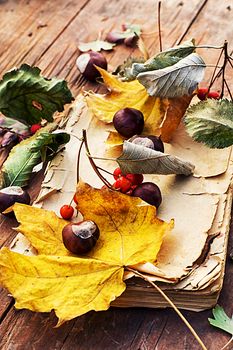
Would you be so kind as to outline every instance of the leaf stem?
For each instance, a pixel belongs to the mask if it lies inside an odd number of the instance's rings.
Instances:
[[[134,273],[141,278],[152,285],[163,297],[171,306],[182,320],[189,329],[199,344],[203,350],[207,350],[206,346],[204,344],[193,328],[190,324],[171,300],[162,290],[162,289],[148,278],[136,270],[133,269],[127,266],[125,269]]]
[[[158,4],[158,22],[159,38],[159,44],[160,52],[162,52],[162,42],[161,27],[161,1],[159,1]]]
[[[198,45],[196,46],[195,44],[195,48],[201,48],[206,49],[204,48],[217,49],[223,49],[224,47],[225,46],[220,46],[206,45]]]

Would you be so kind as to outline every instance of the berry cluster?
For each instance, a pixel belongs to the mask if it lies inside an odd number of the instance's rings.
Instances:
[[[205,88],[199,88],[197,93],[197,97],[202,101],[208,99],[206,98],[218,99],[216,100],[220,99],[220,94],[216,91],[209,91],[209,89],[204,87]]]
[[[158,208],[162,202],[162,198],[161,193],[159,187],[155,184],[151,182],[143,182],[144,178],[142,174],[130,174],[130,173],[123,175],[120,168],[116,168],[113,173],[114,179],[116,180],[113,184],[113,188],[125,194],[140,198],[146,202]]]

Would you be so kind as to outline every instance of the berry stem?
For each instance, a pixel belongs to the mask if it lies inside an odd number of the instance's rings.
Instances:
[[[108,173],[108,174],[113,176],[113,173],[110,172],[105,169],[98,166],[96,166],[97,168],[98,169],[106,173]]]
[[[207,350],[206,346],[204,344],[189,322],[187,320],[182,314],[179,310],[167,295],[163,292],[161,288],[153,282],[147,277],[142,274],[136,270],[127,266],[125,269],[132,272],[136,275],[152,285],[163,297],[171,306],[182,320],[189,329],[197,341],[200,345],[203,350]]]
[[[226,87],[232,101],[233,101],[233,97],[228,84],[226,80],[227,79],[224,79],[224,83]]]
[[[218,65],[223,54],[224,50],[223,47],[222,49],[218,59],[214,70],[212,75],[208,89],[209,92],[211,87],[213,85],[216,72],[216,71],[218,67]]]
[[[159,38],[159,43],[160,53],[162,50],[162,42],[161,27],[161,1],[159,1],[158,4],[158,22]]]
[[[87,134],[85,129],[83,129],[83,139],[86,151],[86,153],[89,159],[91,165],[93,169],[97,175],[108,188],[112,189],[112,188],[111,184],[107,181],[99,171],[94,161],[93,162],[93,157],[90,156],[89,146],[88,145],[87,138]]]
[[[224,60],[222,70],[222,86],[220,98],[223,98],[224,94],[224,89],[225,85],[224,80],[225,82],[225,70],[228,60],[228,43],[229,42],[225,41],[224,46]]]
[[[84,139],[82,139],[79,149],[78,153],[77,162],[77,172],[76,176],[77,180],[77,184],[78,184],[80,177],[80,165],[81,151],[84,144]]]

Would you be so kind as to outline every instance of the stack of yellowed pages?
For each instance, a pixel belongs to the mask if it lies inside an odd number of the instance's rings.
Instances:
[[[186,133],[183,125],[181,124],[170,144],[165,144],[165,152],[174,155],[195,164],[195,171],[193,176],[159,175],[145,176],[145,179],[155,182],[161,189],[163,201],[158,211],[158,217],[167,221],[174,218],[175,224],[174,229],[165,238],[155,264],[147,263],[136,267],[153,281],[157,281],[162,288],[172,299],[178,307],[197,311],[209,308],[215,305],[223,284],[224,273],[231,209],[232,197],[231,182],[233,170],[233,162],[230,148],[220,150],[210,149],[203,145],[193,141]],[[78,96],[68,114],[66,129],[72,136],[64,151],[58,154],[48,166],[39,196],[34,205],[54,211],[59,215],[59,209],[64,204],[69,204],[74,194],[76,186],[76,179],[77,157],[83,128],[87,130],[88,139],[91,155],[96,157],[112,159],[120,155],[120,146],[110,147],[106,145],[110,128],[93,117],[88,111],[83,96]],[[123,295],[114,301],[113,305],[123,307],[139,306],[144,307],[164,307],[168,304],[156,290],[139,279],[126,272],[127,288]],[[84,151],[81,157],[80,168],[80,173],[82,180],[97,188],[103,185],[91,167]],[[25,254],[36,254],[24,236],[19,233],[12,245],[11,249]],[[118,166],[114,160],[96,160],[99,166],[111,172]],[[108,174],[107,179],[113,183],[113,178]]]

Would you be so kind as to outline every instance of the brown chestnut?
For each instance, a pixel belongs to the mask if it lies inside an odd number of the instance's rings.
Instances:
[[[30,197],[27,191],[23,190],[21,187],[17,186],[9,186],[11,187],[7,187],[0,190],[0,212],[2,213],[7,209],[12,206],[15,202],[26,204],[30,204]]]
[[[159,207],[162,201],[161,191],[157,185],[151,182],[144,182],[136,187],[133,191],[132,194],[132,196],[141,198],[141,199],[157,208]]]
[[[164,146],[162,141],[161,138],[153,135],[146,135],[148,136],[142,135],[134,135],[129,141],[135,144],[143,146],[160,152],[164,153]]]
[[[105,40],[106,40],[111,43],[114,43],[119,44],[124,42],[125,36],[120,32],[109,32],[107,35]]]
[[[63,242],[66,248],[71,252],[75,254],[84,254],[88,252],[95,246],[100,234],[99,229],[96,223],[87,219],[86,221],[82,221],[77,223],[72,223],[68,224],[63,228],[62,233]]]
[[[132,137],[133,135],[142,133],[144,125],[144,117],[141,111],[138,110],[133,108],[124,108],[115,113],[114,117],[113,118],[113,124],[115,128],[118,132],[121,135],[127,138]]]
[[[99,52],[89,51],[91,52],[81,54],[76,60],[76,64],[79,70],[87,80],[93,81],[97,80],[95,79],[100,76],[100,74],[98,70],[97,70],[95,66],[102,67],[100,68],[107,69],[107,61],[105,57],[100,53]]]

